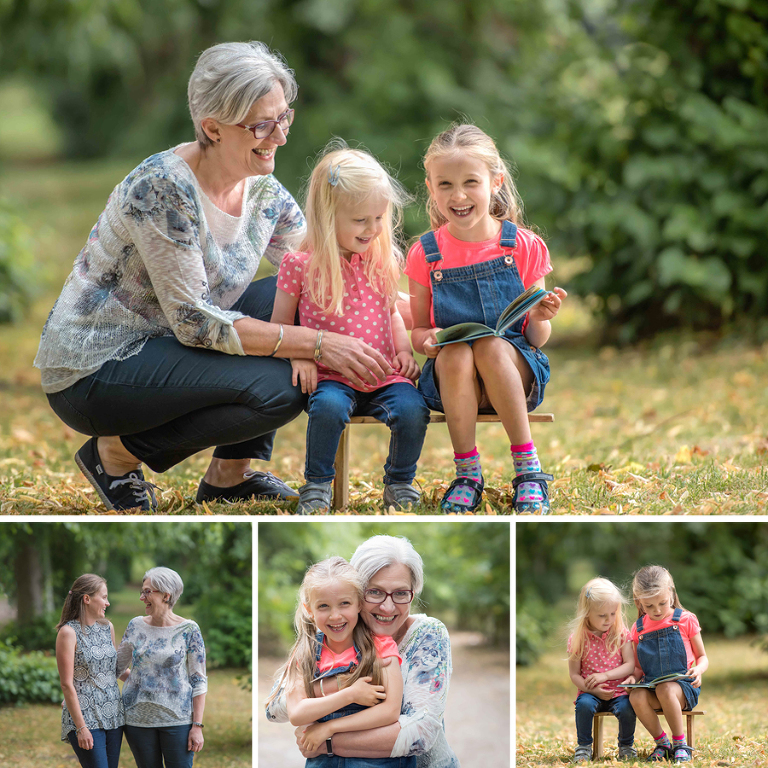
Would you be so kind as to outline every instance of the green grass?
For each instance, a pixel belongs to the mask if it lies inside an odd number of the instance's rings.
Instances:
[[[554,514],[764,514],[768,508],[768,423],[768,346],[752,347],[736,338],[669,337],[643,347],[624,350],[594,347],[583,340],[590,322],[582,301],[571,296],[556,323],[552,343],[547,347],[553,374],[542,409],[556,414],[556,423],[533,425],[533,435],[545,468],[557,478],[551,490]],[[33,311],[22,325],[0,327],[0,514],[100,514],[105,511],[71,459],[84,439],[56,419],[39,387],[39,372],[31,366],[44,321],[74,260],[114,185],[134,166],[130,160],[9,167],[0,180],[0,194],[14,199],[35,234],[40,279]],[[291,510],[256,503],[195,505],[194,494],[212,452],[207,451],[152,479],[161,487],[160,512],[171,514],[290,514]],[[381,476],[389,439],[384,427],[360,426],[352,434],[350,514],[383,514]],[[488,492],[479,514],[509,514],[512,472],[507,439],[500,424],[483,424],[477,430]],[[417,479],[424,491],[425,504],[416,514],[434,514],[452,475],[452,450],[445,425],[431,426],[420,461]],[[306,419],[301,417],[278,433],[272,470],[297,487],[302,482]]]
[[[759,650],[749,637],[736,639],[704,638],[711,668],[704,676],[698,709],[704,710],[707,714],[697,719],[694,766],[763,766],[767,764],[766,746],[768,734],[764,714],[768,705],[768,654]],[[564,651],[549,650],[531,667],[518,667],[516,678],[516,736],[517,766],[565,766],[572,758],[576,743],[573,707],[576,691],[568,677]],[[605,726],[606,757],[594,764],[618,766],[630,764],[615,760],[617,727],[615,719],[609,718]],[[631,764],[640,765],[651,750],[651,737],[638,720],[635,738],[640,760]]]

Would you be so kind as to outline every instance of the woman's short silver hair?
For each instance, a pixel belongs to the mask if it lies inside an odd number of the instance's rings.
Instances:
[[[424,579],[422,559],[407,538],[384,535],[376,535],[368,539],[357,548],[350,561],[360,574],[366,585],[378,571],[385,567],[396,564],[406,565],[411,574],[411,588],[417,596],[422,591]]]
[[[170,596],[168,603],[172,609],[183,592],[183,581],[177,572],[167,567],[155,567],[148,570],[144,575],[143,580],[149,580],[152,588],[164,593],[168,593]]]
[[[202,119],[213,118],[222,123],[232,125],[243,122],[256,101],[268,94],[278,82],[282,86],[286,100],[289,104],[296,99],[298,88],[293,73],[279,53],[271,51],[263,42],[251,41],[218,44],[207,49],[200,56],[188,83],[188,102],[197,140],[204,147],[214,144],[202,128]]]

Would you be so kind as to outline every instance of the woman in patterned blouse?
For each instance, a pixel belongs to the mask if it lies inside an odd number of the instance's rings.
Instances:
[[[113,625],[104,616],[109,603],[106,582],[102,577],[92,574],[84,574],[75,580],[65,602],[57,629],[56,657],[64,698],[62,706],[62,741],[70,741],[82,768],[118,768],[124,721],[123,705],[116,675],[117,657]]]
[[[275,430],[299,415],[305,398],[291,382],[291,368],[283,358],[297,357],[317,359],[345,376],[372,384],[392,371],[384,357],[361,340],[334,333],[269,323],[276,288],[274,277],[252,282],[263,256],[276,267],[304,232],[304,217],[292,196],[274,177],[276,150],[287,142],[297,88],[291,69],[261,42],[218,44],[202,53],[189,82],[188,97],[196,140],[159,153],[142,162],[115,188],[80,254],[46,323],[35,363],[42,371],[42,385],[56,414],[75,430],[94,437],[77,452],[76,462],[108,509],[156,509],[154,486],[143,479],[142,463],[161,473],[195,453],[215,445],[213,459],[198,487],[197,501],[257,498],[297,499],[295,491],[269,473],[251,471],[251,459],[270,460]]]
[[[446,627],[441,621],[423,614],[410,614],[411,602],[422,590],[424,581],[422,559],[405,537],[376,535],[363,542],[356,550],[350,561],[366,582],[365,599],[360,615],[374,634],[393,637],[402,658],[403,698],[399,722],[371,730],[333,734],[332,752],[339,757],[338,766],[355,766],[365,764],[365,758],[409,756],[416,755],[418,768],[459,768],[459,762],[446,739],[443,720],[452,668],[450,642]],[[284,722],[287,718],[279,699],[268,708],[267,718]],[[324,681],[324,694],[338,690],[335,679]],[[327,748],[312,753],[301,751],[306,758],[327,754]],[[298,743],[305,725],[295,729]],[[322,695],[316,686],[316,695]]]
[[[129,670],[123,689],[123,701],[125,709],[125,734],[138,768],[192,768],[194,753],[203,749],[203,719],[207,686],[205,647],[198,624],[174,613],[173,609],[183,590],[183,583],[178,573],[166,567],[155,567],[145,573],[140,596],[145,605],[145,614],[129,621],[118,651],[118,670]]]

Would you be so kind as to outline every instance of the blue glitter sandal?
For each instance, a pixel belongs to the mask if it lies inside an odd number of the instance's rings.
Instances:
[[[535,472],[528,472],[517,476],[513,479],[512,484],[514,489],[513,504],[514,511],[519,514],[540,514],[544,515],[548,514],[550,509],[547,483],[554,480],[553,475],[539,471]],[[536,502],[522,501],[518,501],[519,491],[518,485],[529,482],[536,482],[541,488],[544,499]]]
[[[481,502],[484,486],[484,479],[481,475],[480,481],[475,480],[467,477],[456,477],[449,487],[444,495],[440,505],[442,512],[448,514],[465,514],[474,510],[478,507]],[[468,505],[447,501],[447,498],[457,486],[464,486],[470,488],[472,492],[472,497]]]

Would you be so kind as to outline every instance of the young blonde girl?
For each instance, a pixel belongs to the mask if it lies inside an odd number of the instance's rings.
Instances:
[[[267,703],[267,707],[285,692],[289,721],[296,726],[307,725],[299,744],[307,753],[322,748],[327,755],[332,753],[334,733],[365,730],[393,724],[398,721],[401,708],[403,683],[397,646],[391,637],[373,635],[358,615],[364,599],[363,582],[354,567],[341,557],[333,557],[309,567],[302,583],[294,621],[297,638],[286,663],[277,672],[277,682]],[[367,759],[366,764],[372,768],[415,767],[415,757]],[[348,675],[339,679],[338,692],[325,694],[322,682],[329,676]],[[320,768],[328,762],[325,756],[307,759],[306,768]],[[392,661],[385,666],[380,660],[391,657]]]
[[[307,233],[300,252],[286,254],[280,269],[272,322],[292,325],[298,308],[301,325],[319,330],[315,359],[291,359],[294,386],[298,383],[309,395],[305,484],[299,491],[299,514],[324,511],[330,507],[336,450],[344,428],[353,415],[370,415],[387,424],[392,432],[384,477],[384,505],[399,508],[419,502],[420,494],[412,485],[430,413],[414,384],[419,374],[404,323],[396,307],[401,254],[395,237],[406,195],[398,183],[368,153],[344,147],[327,151],[311,174],[306,202]],[[324,330],[363,339],[390,361],[392,370],[386,379],[370,386],[354,373],[351,379],[324,366],[319,352]]]
[[[454,451],[456,477],[440,504],[445,512],[467,513],[480,505],[484,485],[479,454],[474,441],[477,412],[497,412],[509,437],[516,476],[514,502],[516,512],[548,512],[548,482],[553,476],[542,473],[526,414],[540,404],[549,375],[548,359],[540,349],[550,336],[550,321],[557,313],[567,293],[558,288],[507,331],[504,337],[487,337],[474,342],[435,347],[437,331],[458,322],[477,321],[493,328],[505,306],[532,284],[544,287],[544,276],[552,270],[548,252],[541,238],[522,227],[521,205],[508,169],[491,138],[473,125],[455,125],[432,141],[424,160],[429,198],[427,207],[432,228],[409,251],[405,273],[409,276],[413,325],[412,339],[415,349],[428,357],[418,385],[429,407],[445,412]]]
[[[630,699],[637,716],[655,740],[655,747],[648,761],[672,759],[676,762],[690,762],[692,749],[686,743],[683,727],[683,711],[694,709],[698,701],[702,676],[709,667],[697,617],[684,609],[679,600],[671,574],[662,566],[650,565],[637,571],[633,579],[633,598],[638,611],[638,618],[631,630],[631,639],[634,646],[636,663],[634,673],[623,682],[628,684],[651,681],[663,675],[676,673],[685,674],[688,678],[659,684],[653,689],[642,688],[630,690]],[[665,733],[655,709],[661,709],[672,732],[672,741]]]
[[[577,739],[574,762],[590,761],[592,753],[592,721],[595,713],[609,711],[619,720],[618,759],[631,759],[638,756],[633,746],[636,719],[626,690],[620,687],[618,682],[634,671],[634,657],[629,633],[624,622],[623,607],[627,601],[618,588],[606,578],[595,578],[586,583],[579,594],[576,616],[569,625],[568,652],[569,676],[579,691],[575,704]]]

